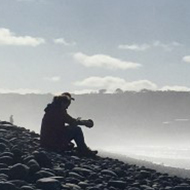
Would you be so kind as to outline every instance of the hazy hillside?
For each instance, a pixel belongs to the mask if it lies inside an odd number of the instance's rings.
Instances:
[[[75,95],[74,94],[75,100],[69,108],[69,113],[75,117],[81,116],[83,118],[92,118],[95,122],[95,126],[92,130],[86,129],[84,130],[87,139],[91,144],[98,145],[104,144],[105,145],[124,144],[128,145],[133,144],[141,145],[146,144],[158,145],[167,144],[190,144],[190,93],[186,92],[159,92],[143,91],[138,93],[134,92],[128,92],[113,94],[105,94],[101,93],[97,94]],[[0,94],[0,120],[9,120],[9,117],[12,113],[16,124],[39,132],[41,119],[43,115],[43,110],[47,103],[51,102],[53,96],[49,94],[43,95],[37,95],[33,94],[29,95],[7,94]]]

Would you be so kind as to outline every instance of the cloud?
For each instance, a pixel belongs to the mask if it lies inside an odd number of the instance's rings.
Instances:
[[[40,90],[36,89],[21,88],[17,89],[6,89],[0,88],[0,93],[7,94],[5,93],[9,93],[24,94],[29,94],[33,93],[36,94],[40,94],[41,93]]]
[[[190,63],[190,56],[184,56],[183,59],[184,62]]]
[[[68,42],[63,38],[57,38],[59,39],[54,39],[54,43],[57,44],[61,44],[67,46],[75,46],[76,44],[76,42]]]
[[[119,45],[118,48],[120,49],[124,49],[136,51],[144,51],[150,48],[151,46],[147,44],[137,45],[138,44],[134,44],[130,45]]]
[[[155,42],[148,44],[129,44],[131,45],[126,44],[122,44],[117,47],[120,49],[128,50],[137,51],[145,51],[152,48],[161,48],[165,51],[171,51],[176,47],[182,46],[183,45],[179,43],[174,41],[175,42],[172,42],[168,44],[163,43],[159,41],[155,41]]]
[[[172,51],[173,50],[173,46],[175,46],[173,43],[169,44],[161,43],[160,41],[156,41],[153,43],[153,47],[158,47],[162,48],[166,51]]]
[[[99,91],[100,90],[88,89],[84,89],[80,90],[75,90],[72,92],[70,93],[77,94],[87,94],[98,93]],[[60,94],[60,93],[59,92],[59,94]]]
[[[61,78],[60,76],[54,76],[52,77],[44,77],[44,81],[45,80],[53,82],[58,82],[62,79]]]
[[[157,84],[154,83],[148,80],[141,80],[133,81],[129,82],[122,78],[110,76],[101,77],[93,76],[95,77],[90,77],[80,81],[75,82],[74,85],[79,87],[83,87],[83,90],[77,91],[75,92],[80,93],[90,93],[97,92],[101,89],[106,89],[108,93],[113,93],[118,88],[124,91],[139,91],[145,89],[155,91],[190,91],[190,88],[186,86],[180,86],[176,85],[172,86],[167,85],[160,88],[158,88]]]
[[[45,40],[42,38],[36,38],[29,36],[17,36],[12,32],[8,29],[4,28],[0,28],[0,45],[7,45],[24,46],[32,46],[34,47],[45,43]]]
[[[135,69],[141,67],[141,64],[132,62],[125,61],[119,60],[121,59],[114,58],[108,55],[98,54],[90,56],[84,54],[80,52],[74,54],[74,59],[78,62],[87,67],[97,67],[111,69],[120,69],[124,70],[129,69]]]
[[[124,79],[117,77],[108,76],[104,77],[97,77],[93,76],[95,77],[91,77],[84,79],[85,80],[75,82],[74,85],[82,87],[85,87],[90,88],[94,90],[105,89],[109,92],[113,92],[118,88],[122,89],[124,91],[139,91],[143,89],[156,90],[157,90],[157,85],[147,80],[141,80],[129,82]]]
[[[165,86],[160,89],[162,91],[190,91],[190,88],[185,86],[181,86],[176,85],[172,86]]]

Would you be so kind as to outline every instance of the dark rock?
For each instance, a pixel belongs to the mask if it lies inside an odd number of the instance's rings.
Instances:
[[[10,180],[9,182],[13,184],[17,187],[20,188],[22,186],[27,185],[27,182],[22,180]]]
[[[89,185],[87,182],[79,182],[78,185],[79,186],[83,189],[87,188]]]
[[[12,157],[8,156],[1,156],[0,159],[0,163],[3,163],[8,165],[12,165],[14,161]]]
[[[5,129],[0,129],[0,133],[6,133],[8,131]]]
[[[120,167],[116,167],[113,171],[120,177],[124,177],[126,174],[125,170],[121,169]]]
[[[43,170],[41,170],[35,173],[35,179],[37,180],[41,178],[45,178],[55,176],[55,174],[51,172]]]
[[[9,176],[3,173],[2,174],[0,170],[0,181],[4,179],[7,180]]]
[[[0,170],[0,174],[2,174],[9,175],[10,171],[10,169],[8,168],[1,168]]]
[[[180,185],[178,186],[176,186],[172,189],[175,190],[190,190],[190,186],[186,186]]]
[[[105,169],[101,171],[101,174],[110,175],[116,177],[118,177],[116,173],[111,170],[107,169]]]
[[[155,190],[155,189],[149,186],[145,185],[141,185],[140,188],[140,189],[147,190]]]
[[[137,176],[141,179],[147,178],[151,177],[151,172],[145,170],[141,170],[139,176]]]
[[[85,178],[79,174],[74,172],[69,172],[69,177],[73,177],[79,179],[80,180],[84,180]]]
[[[168,186],[162,189],[162,188],[159,190],[173,190],[173,187]]]
[[[40,171],[41,167],[40,166],[36,160],[33,159],[31,160],[27,163],[27,167],[28,165],[30,169],[30,173],[33,174],[39,171]]]
[[[14,155],[14,157],[19,157],[20,159],[22,155],[23,157],[23,153],[24,154],[22,150],[20,150],[18,146],[15,146],[11,148],[11,153],[15,154]]]
[[[19,189],[22,190],[34,190],[34,188],[30,186],[23,186]]]
[[[91,187],[87,188],[87,190],[101,190],[101,188],[95,187]]]
[[[73,190],[81,190],[81,187],[75,184],[70,183],[66,183],[64,188],[68,188],[68,187]]]
[[[18,163],[14,165],[10,168],[10,175],[9,173],[10,179],[18,179],[25,180],[28,176],[29,170],[28,166],[25,165],[20,163]]]
[[[69,169],[69,170],[74,168],[76,166],[72,163],[70,162],[66,162],[68,163],[65,163],[65,169]]]
[[[60,176],[52,176],[51,179],[55,179],[61,182],[64,182],[65,178],[66,177]]]
[[[8,165],[4,163],[0,163],[0,169],[3,168],[8,168]]]
[[[80,180],[76,178],[72,177],[66,177],[65,180],[66,183],[77,184],[81,181]]]
[[[0,190],[17,190],[17,187],[13,184],[9,182],[0,182]]]
[[[53,169],[55,174],[59,176],[65,176],[66,175],[66,171],[62,168],[60,167],[56,167]]]
[[[62,189],[61,184],[58,180],[50,178],[41,178],[43,179],[39,179],[36,184],[37,188],[39,188],[43,190],[60,190]]]
[[[5,143],[0,143],[0,152],[4,152],[7,147]]]
[[[7,140],[3,138],[0,138],[0,143],[2,143],[8,145],[11,143]]]
[[[34,152],[33,153],[33,154],[36,160],[39,164],[41,167],[52,167],[52,164],[50,159],[46,153],[45,151],[39,151],[41,152],[36,151]]]
[[[36,158],[32,155],[28,155],[23,157],[23,161],[26,165],[30,160],[34,160]]]
[[[73,189],[68,186],[63,184],[62,185],[62,189],[65,190],[71,190]]]
[[[13,159],[14,155],[14,154],[10,152],[6,151],[6,152],[1,153],[1,157],[6,156],[12,157]]]
[[[89,177],[90,180],[94,180],[98,179],[99,175],[96,173],[92,173]]]
[[[18,142],[18,138],[14,137],[10,139],[9,142],[14,144],[14,143]]]
[[[73,171],[82,175],[87,176],[91,175],[93,172],[93,171],[85,168],[79,167],[74,167],[72,171]]]
[[[130,190],[142,190],[136,187],[131,187],[127,189]]]
[[[76,160],[80,161],[79,160],[81,159],[77,156],[71,156],[71,159]]]
[[[127,185],[126,182],[118,180],[110,180],[108,183],[108,187],[112,186],[113,187],[121,189],[124,189],[126,186]]]
[[[110,190],[118,190],[114,187],[109,187],[109,189]],[[106,190],[104,189],[109,190],[107,188],[105,188],[103,189]]]

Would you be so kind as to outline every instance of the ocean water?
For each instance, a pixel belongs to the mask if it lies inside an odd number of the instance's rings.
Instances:
[[[132,146],[128,147],[116,146],[109,146],[111,147],[106,147],[102,148],[102,150],[108,152],[120,155],[137,159],[142,160],[149,161],[153,163],[165,166],[169,166],[177,168],[188,169],[190,169],[190,147],[178,146],[180,147],[166,146]]]

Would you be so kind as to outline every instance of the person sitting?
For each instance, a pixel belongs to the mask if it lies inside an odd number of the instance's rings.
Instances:
[[[67,112],[67,110],[71,103],[71,100],[74,100],[70,93],[66,92],[59,96],[55,96],[53,99],[52,103],[48,104],[46,108],[44,109],[45,113],[42,119],[40,134],[40,141],[41,147],[55,151],[61,151],[68,150],[70,145],[72,144],[71,141],[74,140],[77,146],[77,150],[80,155],[85,156],[93,156],[97,154],[97,151],[93,151],[86,145],[82,129],[78,125],[83,125],[89,128],[92,128],[94,124],[92,120],[90,119],[86,120],[82,120],[79,118],[76,119],[70,116]]]

